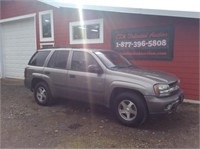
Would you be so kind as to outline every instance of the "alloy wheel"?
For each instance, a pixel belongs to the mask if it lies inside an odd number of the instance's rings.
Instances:
[[[130,100],[124,99],[126,100],[123,100],[119,103],[118,108],[119,115],[125,120],[127,121],[131,121],[135,119],[137,115],[137,108],[135,104]]]
[[[43,103],[44,102],[47,100],[47,93],[45,88],[41,86],[37,89],[37,91],[36,96],[39,102]]]

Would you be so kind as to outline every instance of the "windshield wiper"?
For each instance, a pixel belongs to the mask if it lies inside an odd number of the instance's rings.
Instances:
[[[126,67],[135,67],[135,66],[131,64]]]
[[[111,69],[116,68],[126,68],[135,67],[131,64],[129,65],[123,65],[125,66],[121,65],[123,66],[117,66],[117,65],[110,67]]]

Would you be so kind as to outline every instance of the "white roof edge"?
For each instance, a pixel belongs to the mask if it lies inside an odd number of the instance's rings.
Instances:
[[[38,1],[52,6],[58,8],[60,8],[60,4],[56,2],[45,0],[38,0]]]
[[[104,11],[114,12],[127,13],[137,14],[152,15],[162,16],[177,17],[192,18],[196,18],[200,19],[200,12],[184,11],[166,10],[151,9],[139,8],[131,8],[119,7],[103,6],[87,5],[83,5],[82,8],[83,9],[91,10]],[[55,7],[58,8],[74,8],[78,9],[79,7],[77,5],[69,3],[60,3],[51,1],[43,0],[37,0],[39,1]]]
[[[176,17],[193,18],[200,18],[200,12],[192,12],[180,11],[164,10],[149,9],[137,8],[129,8],[117,7],[113,7],[97,6],[84,6],[81,8],[86,9],[92,10],[107,11],[113,12],[130,13],[136,14],[153,15],[163,16]],[[74,8],[76,7],[72,7],[70,8]],[[70,7],[69,5],[68,7]]]

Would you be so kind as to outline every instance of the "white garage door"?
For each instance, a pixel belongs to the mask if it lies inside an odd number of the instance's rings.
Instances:
[[[24,69],[28,62],[31,56],[36,50],[36,33],[34,22],[34,18],[29,18],[27,19],[7,22],[1,24],[2,37],[3,61],[3,77],[16,78],[24,78]]]

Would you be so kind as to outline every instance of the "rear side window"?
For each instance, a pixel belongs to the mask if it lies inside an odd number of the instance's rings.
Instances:
[[[29,62],[29,65],[36,66],[43,66],[46,58],[50,52],[51,51],[37,51],[33,56]]]
[[[53,68],[64,69],[66,68],[69,52],[70,51],[55,51],[51,57],[47,66],[48,67]]]

